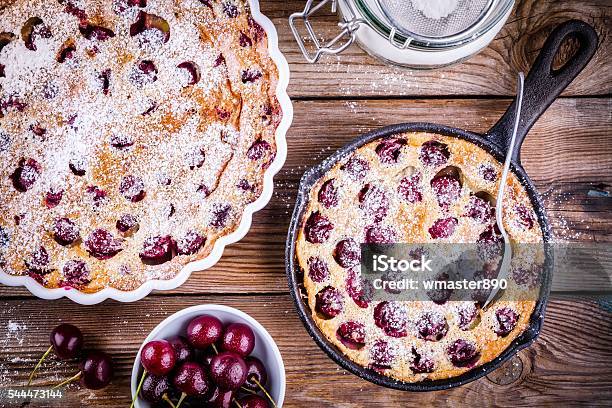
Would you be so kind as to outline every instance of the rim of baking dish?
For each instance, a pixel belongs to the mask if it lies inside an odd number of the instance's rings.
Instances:
[[[140,287],[131,291],[124,291],[113,288],[106,288],[94,293],[85,293],[73,288],[58,288],[50,289],[43,286],[34,279],[28,276],[14,276],[0,270],[0,283],[9,286],[24,286],[33,295],[39,298],[51,300],[66,297],[79,304],[86,305],[92,305],[102,302],[107,299],[112,299],[122,302],[132,302],[142,299],[154,290],[165,291],[178,288],[189,278],[192,272],[205,270],[216,264],[222,256],[226,246],[239,241],[247,234],[251,226],[253,214],[266,206],[272,197],[274,185],[273,179],[283,166],[286,160],[287,152],[286,134],[293,120],[293,106],[287,92],[290,74],[289,67],[286,59],[281,52],[278,45],[278,34],[275,27],[270,19],[261,13],[258,0],[248,0],[253,19],[262,26],[266,33],[268,41],[268,52],[278,71],[278,80],[276,92],[276,96],[280,104],[283,116],[275,134],[276,150],[276,157],[264,174],[264,180],[263,191],[257,200],[245,206],[239,227],[231,233],[217,239],[210,254],[206,258],[186,264],[174,278],[169,280],[152,280],[144,282]]]

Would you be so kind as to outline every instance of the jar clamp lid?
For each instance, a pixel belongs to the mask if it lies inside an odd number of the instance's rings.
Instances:
[[[434,68],[450,64],[466,58],[481,50],[492,40],[502,27],[511,12],[515,0],[318,0],[308,0],[303,12],[291,14],[289,24],[301,50],[308,62],[315,63],[325,54],[340,54],[356,41],[365,50],[377,58],[393,64],[415,68]],[[342,31],[328,42],[322,43],[315,32],[310,21],[327,3],[331,3],[332,12],[340,14],[341,21],[338,25]],[[303,21],[307,34],[303,39],[297,27],[297,20]],[[310,50],[306,45],[306,40],[313,44]]]

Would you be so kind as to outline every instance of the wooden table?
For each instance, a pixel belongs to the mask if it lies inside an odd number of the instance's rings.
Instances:
[[[551,297],[543,330],[536,344],[518,354],[505,369],[451,391],[413,394],[377,387],[339,368],[312,342],[299,320],[288,293],[283,258],[286,234],[299,178],[309,168],[358,135],[383,125],[406,121],[431,121],[483,132],[497,120],[510,102],[517,70],[528,70],[547,34],[558,24],[570,18],[583,19],[596,27],[602,42],[595,59],[543,116],[531,132],[523,148],[523,163],[544,198],[558,238],[570,240],[612,242],[612,154],[612,23],[612,3],[608,0],[520,0],[502,32],[484,52],[462,64],[436,71],[412,72],[382,65],[355,47],[318,65],[306,65],[286,24],[289,14],[303,8],[304,1],[262,0],[262,9],[274,22],[279,32],[281,48],[290,63],[292,74],[290,93],[294,102],[295,120],[288,134],[289,153],[286,165],[277,178],[275,193],[271,203],[254,217],[253,230],[239,243],[228,247],[222,260],[210,270],[193,274],[186,284],[173,292],[156,293],[137,303],[126,304],[110,301],[91,307],[80,306],[66,300],[46,301],[35,299],[25,289],[0,287],[0,387],[23,385],[38,356],[48,347],[48,332],[61,321],[72,322],[82,328],[88,345],[105,349],[115,357],[117,375],[111,386],[97,393],[71,386],[63,406],[129,406],[129,376],[136,351],[148,332],[166,316],[185,307],[205,303],[222,303],[242,309],[266,326],[280,347],[287,370],[287,407],[355,407],[426,406],[434,403],[493,405],[540,405],[609,404],[612,397],[612,302],[589,297],[569,298],[557,293]],[[47,385],[76,372],[76,364],[60,364],[52,359],[41,370],[36,384]],[[321,28],[331,31],[338,20],[332,15],[324,16]],[[519,366],[517,379],[508,374]]]

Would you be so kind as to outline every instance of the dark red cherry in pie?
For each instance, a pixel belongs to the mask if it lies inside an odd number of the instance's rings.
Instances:
[[[453,234],[458,224],[458,220],[453,217],[448,217],[450,218],[439,219],[428,229],[430,236],[434,239],[448,238]]]
[[[466,305],[458,308],[457,312],[458,318],[458,323],[459,327],[463,330],[469,330],[473,325],[476,318],[478,314],[478,309],[475,303],[470,303]]]
[[[386,139],[379,143],[375,150],[381,162],[387,164],[391,164],[396,163],[398,159],[401,152],[401,148],[406,144],[406,139]]]
[[[39,163],[35,160],[30,158],[26,159],[21,158],[19,162],[18,166],[10,176],[14,187],[21,192],[25,192],[32,188],[40,176],[42,169]]]
[[[69,161],[69,168],[72,172],[73,174],[77,176],[81,176],[85,175],[86,171],[86,166],[85,161],[79,158],[74,158]]]
[[[122,178],[119,186],[119,190],[123,197],[130,201],[135,202],[141,201],[146,195],[144,188],[145,188],[142,178],[133,175],[129,175]]]
[[[65,246],[73,244],[81,238],[78,226],[74,222],[68,218],[59,218],[54,221],[53,232],[54,239],[61,245]]]
[[[389,369],[394,362],[397,354],[397,352],[394,348],[390,347],[387,341],[380,339],[372,344],[370,351],[370,366],[375,369],[382,370]]]
[[[362,279],[353,269],[348,274],[345,284],[347,293],[358,307],[363,308],[367,308],[372,299],[372,295],[374,288],[371,282],[366,279]]]
[[[406,202],[411,203],[416,203],[422,201],[423,195],[421,184],[421,173],[415,173],[409,176],[402,178],[398,186],[397,190],[399,194]]]
[[[489,182],[495,182],[497,179],[497,172],[494,167],[490,164],[484,164],[480,166],[479,165],[478,171],[479,175],[485,180]]]
[[[327,208],[331,208],[337,206],[339,201],[337,189],[334,184],[334,179],[330,179],[325,182],[321,187],[318,194],[318,200],[323,206]]]
[[[383,301],[376,306],[374,310],[374,319],[376,326],[382,329],[388,336],[395,337],[403,337],[407,336],[408,315],[405,307],[400,302],[391,302]]]
[[[360,208],[365,212],[366,216],[373,220],[375,222],[379,222],[385,218],[389,209],[389,200],[387,195],[383,189],[373,184],[366,184],[360,191],[358,195],[358,200],[360,204]]]
[[[336,332],[336,336],[340,342],[346,346],[347,348],[355,350],[363,348],[365,346],[366,336],[365,326],[361,323],[352,321],[348,321],[341,324],[338,328]]]
[[[471,218],[475,221],[482,224],[486,224],[490,222],[493,218],[495,210],[491,203],[490,198],[487,193],[480,192],[475,194],[470,197],[466,210],[465,215]]]
[[[426,294],[433,302],[440,305],[445,303],[449,300],[452,295],[453,289],[447,288],[432,288],[434,289],[427,290]],[[435,275],[435,281],[449,281],[450,277],[448,273],[443,272]]]
[[[175,368],[176,362],[176,353],[171,343],[165,340],[155,340],[149,342],[144,345],[141,351],[140,361],[147,373],[159,376],[163,376],[168,374]]]
[[[230,204],[218,204],[213,207],[211,216],[210,225],[217,228],[221,228],[225,227],[230,216],[230,213],[232,208]]]
[[[418,336],[423,339],[429,341],[440,341],[446,334],[448,330],[448,325],[446,319],[442,314],[435,312],[425,312],[416,322],[415,326]]]
[[[116,225],[117,230],[124,236],[129,236],[134,234],[139,229],[139,225],[138,220],[134,215],[130,214],[124,214],[117,220]]]
[[[447,348],[447,353],[451,363],[457,367],[472,367],[476,364],[480,357],[480,354],[475,345],[467,340],[459,339],[451,343]]]
[[[333,256],[337,263],[344,268],[350,268],[359,265],[361,258],[361,252],[360,245],[356,241],[351,238],[347,238],[337,243],[334,251]]]
[[[263,74],[261,71],[253,69],[246,69],[248,70],[243,70],[241,74],[241,79],[244,84],[252,83],[256,81],[261,78]]]
[[[123,250],[123,240],[115,237],[111,233],[106,230],[99,228],[92,231],[85,241],[85,248],[90,254],[98,259],[103,260],[111,258],[121,251]]]
[[[255,346],[255,336],[253,330],[248,325],[241,323],[232,323],[225,327],[221,340],[221,349],[225,351],[230,351],[235,353],[244,357],[251,354]]]
[[[369,163],[364,159],[360,157],[356,156],[352,156],[345,164],[341,166],[341,170],[346,171],[354,180],[358,180],[364,178],[370,169]]]
[[[191,255],[196,253],[202,248],[206,241],[206,237],[203,236],[197,232],[193,231],[189,231],[183,236],[177,240],[177,251],[179,255]]]
[[[86,191],[90,197],[92,204],[94,208],[98,208],[102,206],[107,203],[108,199],[108,193],[96,186],[89,186]]]
[[[396,239],[396,231],[391,227],[381,225],[377,224],[366,228],[365,235],[365,243],[370,244],[387,244],[394,243]]]
[[[50,258],[48,252],[44,246],[38,246],[33,250],[25,260],[25,265],[28,271],[29,272],[40,275],[44,275],[50,272]]]
[[[253,19],[250,15],[247,20],[248,21],[248,25],[250,28],[254,39],[257,43],[258,42],[265,37],[265,32],[262,26]]]
[[[252,45],[252,41],[250,37],[243,32],[240,32],[239,41],[240,46],[243,47],[251,47]]]
[[[223,332],[223,324],[219,319],[211,315],[201,315],[191,320],[187,328],[187,337],[190,343],[197,349],[205,349],[220,340]]]
[[[344,300],[342,294],[335,288],[331,286],[326,286],[317,293],[315,305],[316,309],[324,318],[329,319],[334,318],[342,312],[344,307]]]
[[[450,157],[450,153],[446,144],[434,140],[430,140],[422,145],[419,152],[419,157],[422,163],[427,166],[435,167],[440,166],[446,163]]]
[[[247,152],[247,157],[254,161],[260,160],[264,157],[271,151],[271,147],[269,143],[264,140],[259,139],[254,142]]]
[[[414,348],[412,348],[412,361],[409,367],[410,367],[411,371],[416,374],[433,372],[435,365],[433,360],[424,356],[420,353]]]
[[[58,190],[52,189],[45,194],[45,198],[44,201],[47,208],[53,208],[60,204],[61,201],[63,196],[63,190]]]
[[[74,260],[70,260],[65,263],[62,270],[63,278],[63,284],[69,287],[79,288],[86,285],[90,282],[90,270],[87,264],[82,260],[76,259]]]
[[[157,236],[148,238],[143,242],[143,246],[139,256],[145,264],[156,265],[170,261],[176,253],[176,244],[172,237],[168,235],[164,236]]]
[[[115,33],[111,29],[96,25],[91,24],[86,22],[79,25],[79,31],[85,38],[89,40],[93,40],[103,42],[115,36]]]
[[[74,58],[76,51],[76,46],[73,42],[69,41],[62,45],[56,57],[57,62],[59,63],[63,63],[70,59]]]
[[[499,336],[504,337],[511,333],[515,327],[518,321],[519,317],[518,313],[512,309],[507,307],[496,310],[495,314],[497,325],[495,331]]]
[[[446,210],[460,198],[462,188],[460,180],[456,177],[448,175],[441,175],[432,179],[430,183],[433,193],[436,197],[440,207]]]
[[[310,257],[307,262],[308,266],[308,276],[315,282],[320,283],[324,281],[329,278],[329,269],[327,263],[319,257]]]
[[[131,136],[124,133],[115,133],[110,136],[110,142],[111,146],[117,149],[124,149],[133,145],[134,144],[134,140]]]
[[[322,243],[328,240],[332,231],[334,227],[327,217],[323,216],[318,212],[313,212],[309,217],[306,222],[304,227],[304,231],[305,235],[307,241],[313,243]]]
[[[534,219],[532,213],[525,205],[520,204],[515,207],[515,211],[518,217],[519,222],[521,226],[525,229],[532,229],[534,225]]]

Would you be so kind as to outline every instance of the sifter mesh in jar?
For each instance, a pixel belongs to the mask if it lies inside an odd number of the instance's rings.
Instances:
[[[399,31],[407,35],[440,40],[445,38],[463,34],[483,21],[493,4],[494,0],[378,0],[379,6],[386,16],[396,27]]]

